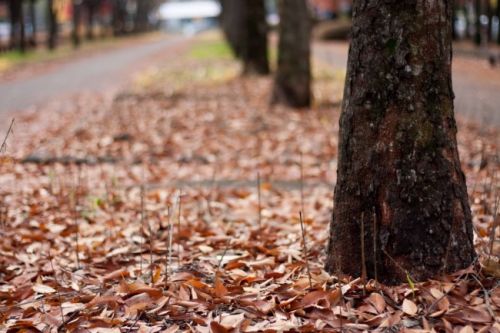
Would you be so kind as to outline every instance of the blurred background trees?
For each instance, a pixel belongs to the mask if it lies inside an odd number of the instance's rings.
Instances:
[[[40,44],[41,40],[50,49],[56,48],[59,41],[72,40],[74,46],[79,46],[83,39],[91,40],[97,37],[115,36],[148,31],[156,27],[157,22],[155,15],[158,8],[164,1],[158,0],[0,0],[0,50],[17,50],[23,52]]]

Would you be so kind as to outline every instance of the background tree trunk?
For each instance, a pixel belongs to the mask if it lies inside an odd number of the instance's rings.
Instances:
[[[366,274],[388,283],[406,281],[406,270],[415,280],[422,280],[443,272],[457,270],[469,265],[475,257],[471,217],[464,175],[461,169],[457,148],[451,76],[451,34],[452,0],[426,1],[367,1],[355,0],[352,36],[340,126],[338,173],[335,191],[335,207],[331,226],[326,269],[331,272],[338,271],[359,277],[363,267],[361,245],[363,239]]]
[[[125,33],[125,30],[126,10],[124,1],[120,0],[113,0],[113,14],[112,19],[113,29],[113,33],[116,37]]]
[[[80,37],[79,31],[81,20],[81,14],[82,0],[73,0],[73,22],[72,39],[74,47],[79,47],[81,42]]]
[[[499,21],[499,24],[497,34],[497,39],[496,43],[500,45],[500,0],[497,0],[496,7],[496,16]]]
[[[272,103],[282,103],[294,107],[306,107],[310,105],[311,101],[311,91],[310,50],[311,18],[306,0],[281,0],[279,3],[280,19],[279,34],[278,67],[275,80]]]
[[[144,32],[148,30],[149,28],[149,19],[148,17],[151,10],[152,2],[153,1],[138,1],[137,6],[137,11],[134,22],[135,26],[135,31],[138,32]]]
[[[95,16],[97,9],[99,5],[99,1],[95,0],[86,0],[85,5],[85,6],[87,10],[87,20],[86,35],[86,39],[89,40],[93,40],[94,38],[94,28]]]
[[[47,2],[48,20],[48,32],[47,45],[50,50],[52,50],[56,48],[57,44],[57,38],[58,28],[57,15],[54,6],[54,1],[52,0],[48,0]]]
[[[474,41],[477,46],[480,46],[482,41],[482,28],[480,20],[481,12],[482,14],[482,9],[481,0],[475,0],[475,6],[474,10],[475,14],[475,32]]]
[[[9,44],[11,49],[16,49],[22,52],[24,52],[26,48],[25,31],[24,23],[23,2],[20,0],[9,0],[9,13],[11,30],[10,35],[10,40]]]
[[[37,43],[37,22],[36,17],[35,0],[30,0],[29,3],[29,11],[30,19],[32,27],[32,33],[30,37],[29,43],[31,47],[36,47]]]
[[[221,26],[226,39],[235,57],[240,58],[242,53],[244,31],[243,18],[243,7],[246,0],[221,0],[222,11],[221,16]]]
[[[264,75],[269,73],[267,34],[268,30],[266,18],[266,12],[264,0],[246,0],[241,8],[244,12],[244,24],[245,22],[242,50],[242,58],[244,65],[244,74],[259,74]]]

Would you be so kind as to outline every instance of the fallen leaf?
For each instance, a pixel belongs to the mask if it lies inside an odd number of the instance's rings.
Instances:
[[[408,299],[406,299],[403,301],[402,308],[403,312],[411,316],[413,316],[417,314],[418,310],[418,308],[416,304],[412,301]]]

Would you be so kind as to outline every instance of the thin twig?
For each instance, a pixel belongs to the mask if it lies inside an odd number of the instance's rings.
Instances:
[[[10,125],[2,143],[1,147],[0,148],[0,153],[5,153],[7,146],[7,140],[10,134],[13,133],[13,127],[15,120],[15,118],[14,117],[11,121]]]
[[[361,262],[362,268],[361,266],[362,274],[362,282],[364,287],[363,288],[363,295],[365,295],[365,289],[367,278],[366,260],[365,251],[365,243],[364,238],[365,234],[364,229],[364,212],[362,212],[361,217],[361,230],[360,234],[361,252]]]
[[[78,220],[77,205],[78,189],[74,188],[71,194],[71,203],[73,216],[73,220],[75,231],[75,248],[76,266],[76,270],[80,269],[79,248],[79,227]]]
[[[382,248],[383,253],[392,261],[394,265],[402,271],[413,281],[415,281],[413,277],[409,274],[408,270],[407,270],[400,264],[390,255],[389,254],[385,249],[386,248]]]
[[[484,294],[485,304],[488,311],[490,315],[494,318],[495,322],[500,322],[497,315],[496,316],[493,310],[492,311],[491,303],[489,295],[489,293],[481,282],[477,277],[476,274],[472,274],[472,276],[480,286],[482,289]]]
[[[229,237],[227,241],[227,242],[221,257],[218,263],[218,267],[217,271],[219,271],[222,265],[223,260],[230,247],[230,243],[231,239]]]
[[[62,321],[62,323],[67,330],[65,321],[64,314],[62,306],[62,299],[60,294],[57,288],[55,288],[57,296],[59,301],[59,305]],[[60,285],[58,281],[55,269],[53,264],[52,257],[52,256],[49,248],[48,250],[49,259],[51,267],[51,268],[53,272],[53,276],[55,281],[58,286],[60,286]]]
[[[377,260],[377,236],[378,238],[377,231],[377,218],[375,210],[373,212],[373,248],[374,276],[375,281],[378,281]]]
[[[307,273],[308,273],[309,284],[311,289],[313,288],[312,281],[308,258],[308,254],[306,242],[305,228],[304,227],[302,212],[299,212],[300,223],[301,227],[303,244],[303,248],[304,256],[306,264]]]
[[[142,183],[141,186],[140,198],[141,212],[141,217],[140,234],[141,238],[140,239],[140,276],[142,276],[143,272],[143,260],[142,256],[144,248],[144,230],[145,214],[144,193],[144,183]]]
[[[153,233],[150,220],[147,224],[148,226],[149,235],[150,259],[150,266],[151,282],[152,287],[154,284],[154,271],[153,244],[154,240],[153,239]]]
[[[304,219],[306,216],[306,214],[304,206],[304,177],[303,158],[303,154],[304,153],[300,152],[300,192],[301,206],[301,210],[304,215]]]
[[[178,237],[177,247],[178,251],[178,267],[182,266],[181,265],[181,248],[180,244],[181,236],[181,214],[182,210],[181,206],[182,200],[181,201],[182,195],[182,190],[179,190],[178,201],[178,212],[177,217]]]
[[[171,270],[172,254],[172,233],[171,214],[171,209],[170,205],[168,206],[167,206],[168,236],[168,258],[166,268],[166,282],[168,282],[168,278],[171,274],[170,268]]]
[[[258,220],[259,228],[262,228],[262,216],[261,209],[262,211],[261,198],[261,183],[260,172],[258,172],[257,175],[257,185],[258,203]]]
[[[211,208],[213,198],[217,184],[216,182],[216,178],[217,164],[216,164],[212,174],[210,189],[207,199],[207,210],[210,217],[214,216]]]
[[[489,245],[488,264],[489,266],[491,258],[493,255],[493,248],[496,236],[496,228],[498,224],[499,224],[497,220],[498,216],[498,208],[500,200],[500,197],[496,197],[493,215],[493,225],[491,229],[490,236]]]

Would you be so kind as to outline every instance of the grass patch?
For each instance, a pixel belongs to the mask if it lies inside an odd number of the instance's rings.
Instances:
[[[215,40],[205,40],[201,41],[192,47],[189,53],[189,57],[195,60],[204,60],[227,59],[231,59],[233,56],[232,52],[229,46],[225,40],[221,39]]]

